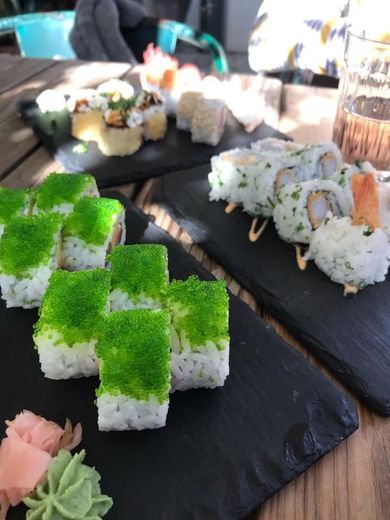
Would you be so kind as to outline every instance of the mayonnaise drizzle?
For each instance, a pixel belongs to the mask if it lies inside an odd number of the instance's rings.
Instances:
[[[302,254],[302,247],[298,245],[295,245],[296,254],[296,258],[297,264],[300,270],[305,270],[307,266],[307,261],[303,258],[304,254]]]
[[[260,237],[264,231],[268,223],[269,219],[265,219],[259,229],[256,232],[255,229],[256,227],[258,222],[258,218],[256,216],[252,221],[249,233],[248,232],[248,237],[251,242],[256,242]]]
[[[225,213],[228,214],[232,213],[237,206],[237,205],[238,204],[230,202],[232,203],[229,203],[227,207],[225,209]]]
[[[352,284],[346,283],[344,285],[344,296],[353,295],[357,294],[358,290],[358,288]]]

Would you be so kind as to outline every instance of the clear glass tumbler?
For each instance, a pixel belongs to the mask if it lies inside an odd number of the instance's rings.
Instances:
[[[351,163],[358,159],[369,160],[378,170],[390,170],[390,43],[385,43],[369,39],[349,31],[346,36],[345,59],[345,65],[340,79],[338,107],[333,134],[333,141],[340,147],[345,161]]]

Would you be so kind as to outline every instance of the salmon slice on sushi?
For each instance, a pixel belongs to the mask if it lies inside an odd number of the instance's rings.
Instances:
[[[163,307],[165,295],[169,280],[167,247],[159,244],[139,244],[135,245],[120,245],[113,248],[108,258],[112,277],[110,298],[112,311],[142,308],[158,309]]]
[[[125,211],[121,203],[117,199],[83,197],[75,204],[73,212],[65,219],[63,230],[63,242],[61,252],[61,268],[73,271],[105,267],[107,255],[115,245],[124,243],[126,235],[125,222],[124,223]]]
[[[96,350],[99,360],[99,369],[100,385],[97,391],[98,425],[100,431],[121,430],[138,430],[159,428],[165,426],[169,403],[170,377],[170,340],[169,329],[170,319],[168,310],[156,310],[139,309],[111,312],[102,323]]]
[[[35,198],[35,203],[33,209],[34,214],[50,212],[59,213],[66,215],[72,212],[75,204],[82,196],[95,197],[99,197],[99,193],[95,179],[92,175],[88,174],[64,173],[57,173],[53,172],[47,177],[37,190]]]
[[[2,297],[6,302],[7,307],[17,307],[30,308],[39,307],[51,276],[58,266],[61,231],[63,220],[62,216],[50,213],[33,216],[16,216],[9,221],[0,240],[0,285],[2,293]]]
[[[98,362],[95,352],[99,326],[109,309],[110,272],[102,269],[97,269],[73,273],[60,270],[53,274],[39,312],[39,319],[35,326],[33,339],[39,355],[40,364],[45,377],[55,380],[93,376],[98,374]]]

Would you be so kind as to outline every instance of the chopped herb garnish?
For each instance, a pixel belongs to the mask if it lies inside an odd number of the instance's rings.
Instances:
[[[271,168],[272,166],[270,162],[267,162],[265,166],[267,168]]]
[[[369,225],[367,225],[367,227],[365,231],[363,231],[363,235],[369,237],[367,236],[371,236],[373,232],[371,226]]]
[[[84,154],[88,152],[89,148],[89,142],[83,142],[73,146],[72,151],[73,153],[78,154]]]
[[[292,211],[293,215],[294,217],[297,209],[297,207],[294,207]]]
[[[280,204],[282,204],[283,201],[282,200],[279,194],[280,193],[277,193],[276,198],[277,202]]]
[[[267,200],[272,209],[275,208],[275,204],[269,196],[268,195]]]
[[[326,217],[324,221],[325,226],[329,221],[331,219],[328,217]]]
[[[302,231],[306,228],[305,227],[303,223],[300,223],[296,226],[295,231],[298,232]]]
[[[239,188],[246,188],[248,185],[246,181],[241,181],[238,185]]]
[[[362,167],[362,161],[358,159],[356,160],[355,160],[354,164],[359,168],[361,169]]]
[[[341,177],[339,181],[338,182],[339,185],[344,188],[346,186],[347,182],[347,181],[345,177]]]
[[[291,198],[293,198],[295,200],[299,200],[300,198],[300,194],[302,190],[302,186],[299,186],[298,189],[291,194]]]
[[[352,270],[353,270],[353,267],[352,267],[350,262],[348,261],[347,260],[344,264],[347,269]]]

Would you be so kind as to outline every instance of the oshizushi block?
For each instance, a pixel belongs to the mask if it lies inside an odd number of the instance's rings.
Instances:
[[[33,211],[33,213],[50,212],[58,212],[66,215],[72,212],[75,204],[82,196],[99,197],[99,193],[96,184],[95,178],[89,174],[57,173],[53,172],[44,181],[37,191]]]
[[[28,190],[7,189],[0,187],[0,237],[2,236],[5,227],[12,217],[17,216],[27,215],[30,213],[32,202],[32,191]]]
[[[201,387],[212,388],[223,385],[229,371],[229,341],[228,324],[229,306],[228,295],[223,281],[201,281],[194,275],[184,281],[173,280],[168,289],[168,307],[171,313],[171,319],[172,351],[171,356],[172,390],[184,390]]]
[[[227,114],[227,108],[225,102],[221,100],[201,98],[197,104],[194,110],[191,122],[191,141],[197,143],[205,143],[212,146],[216,146],[219,142],[224,132]]]
[[[165,246],[157,244],[146,244],[142,245],[118,246],[114,247],[108,259],[111,266],[112,281],[111,286],[111,311],[141,308],[161,308],[169,280],[167,250]]]
[[[145,140],[150,140],[155,141],[163,139],[167,130],[167,118],[165,106],[158,94],[154,92],[149,92],[143,91],[136,97],[135,104],[143,118],[143,136]]]
[[[105,270],[97,269],[73,273],[60,270],[53,274],[42,303],[39,320],[35,326],[34,341],[39,354],[41,368],[47,378],[54,379],[64,379],[96,375],[98,371],[98,362],[94,351],[97,338],[97,331],[109,308],[110,273]]]
[[[126,234],[124,219],[124,209],[121,203],[115,199],[83,197],[74,205],[74,210],[65,220],[63,231],[63,242],[61,254],[61,266],[66,269],[75,271],[105,266],[106,257],[112,246],[124,242]]]
[[[100,430],[137,430],[158,428],[165,425],[169,402],[170,376],[170,343],[169,326],[170,320],[168,311],[139,309],[110,313],[102,325],[96,350],[100,362],[99,371],[101,383],[97,392],[98,424]]]
[[[60,233],[63,220],[60,215],[52,214],[26,217],[22,216],[12,218],[7,225],[0,241],[0,284],[2,292],[2,298],[6,301],[7,307],[18,307],[31,308],[39,306],[51,275],[57,268],[58,249],[60,242]]]

